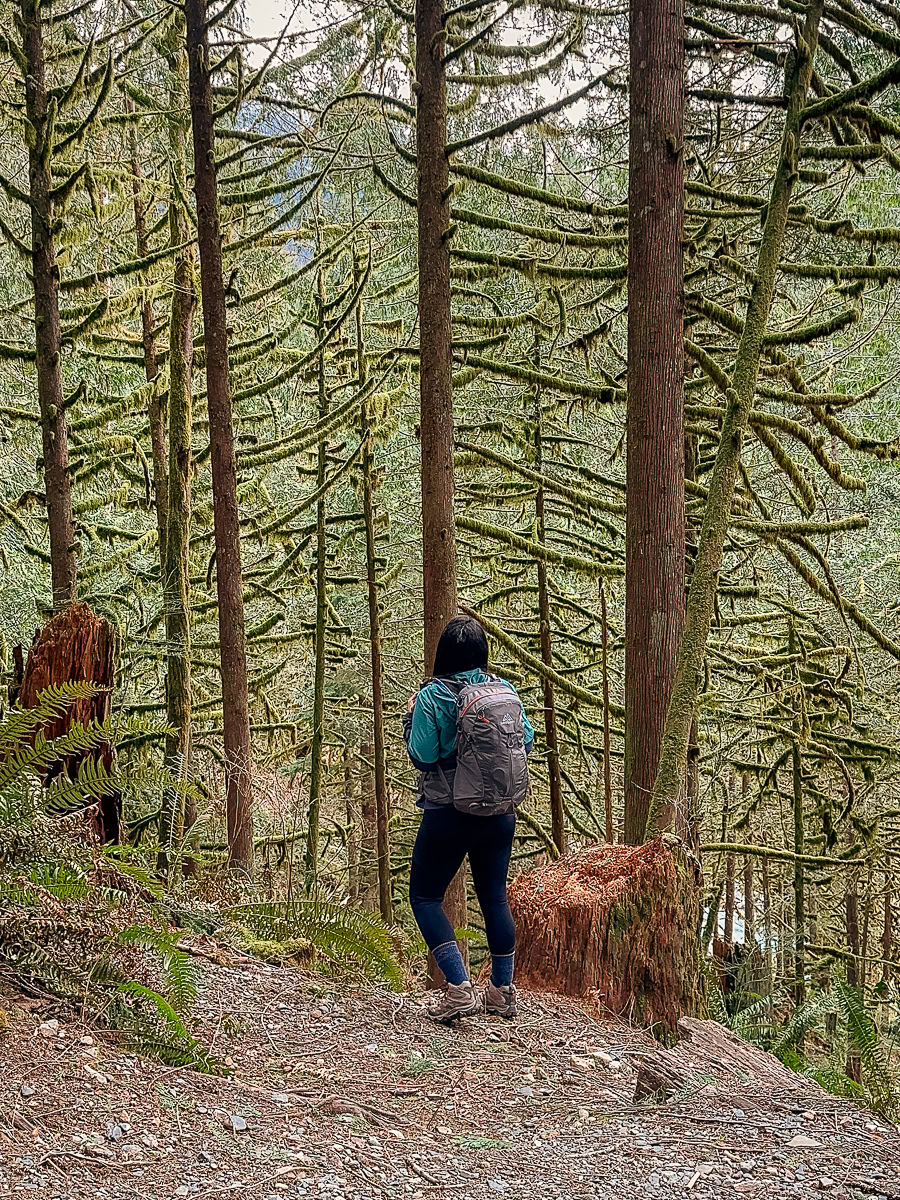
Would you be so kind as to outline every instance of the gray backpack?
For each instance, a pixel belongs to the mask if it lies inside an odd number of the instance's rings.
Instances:
[[[443,680],[457,695],[457,739],[456,768],[452,786],[453,804],[459,811],[487,816],[511,812],[526,800],[529,786],[527,758],[524,746],[524,716],[521,702],[516,692],[492,674],[485,682],[464,684],[451,680]]]

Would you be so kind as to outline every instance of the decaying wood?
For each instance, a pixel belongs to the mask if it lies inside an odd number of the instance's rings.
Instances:
[[[735,1034],[715,1021],[684,1017],[678,1023],[679,1042],[671,1048],[661,1048],[641,1056],[634,1097],[635,1101],[651,1098],[666,1099],[680,1092],[695,1092],[709,1086],[730,1091],[761,1087],[780,1092],[807,1093],[818,1086],[807,1077],[792,1071],[771,1054],[745,1042]]]
[[[698,940],[695,935],[698,899],[695,865],[658,839],[638,847],[599,845],[587,847],[515,878],[510,889],[510,903],[517,926],[517,981],[526,988],[578,997],[605,1010],[674,1033],[681,1015],[697,1013],[700,1001]]]
[[[86,604],[77,602],[56,613],[39,633],[28,654],[18,698],[19,708],[36,707],[38,695],[48,687],[73,682],[92,682],[99,690],[92,697],[75,701],[57,720],[44,727],[44,734],[50,739],[62,736],[75,724],[85,725],[106,720],[110,715],[116,656],[116,636],[113,627]],[[119,836],[121,811],[121,796],[117,793],[105,797],[95,809],[96,833],[103,841],[117,841]],[[46,783],[63,773],[74,779],[85,756],[73,755],[51,767]],[[109,771],[113,768],[113,745],[105,742],[99,749],[88,752]]]

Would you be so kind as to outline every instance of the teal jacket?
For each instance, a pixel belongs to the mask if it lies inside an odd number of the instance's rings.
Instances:
[[[453,691],[438,679],[426,684],[418,693],[411,720],[404,722],[407,748],[413,764],[421,771],[426,771],[438,764],[455,765],[457,729],[457,698]],[[456,674],[454,678],[470,683],[487,682],[488,674],[479,668]],[[535,732],[523,709],[525,749],[530,751],[534,740]],[[511,684],[503,680],[506,687],[515,690]]]

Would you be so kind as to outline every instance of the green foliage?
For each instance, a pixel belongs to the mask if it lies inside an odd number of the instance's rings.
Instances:
[[[402,975],[396,959],[396,932],[390,929],[374,913],[316,899],[301,899],[281,902],[263,901],[240,904],[230,909],[231,920],[251,931],[254,938],[291,945],[299,938],[306,942],[334,968],[343,971],[350,969],[399,989],[402,983]]]
[[[818,989],[785,1017],[781,1016],[790,993],[785,988],[767,997],[739,993],[727,998],[713,981],[706,989],[711,1015],[745,1039],[768,1050],[793,1070],[809,1076],[834,1095],[859,1098],[892,1121],[900,1112],[900,1070],[892,1057],[896,1048],[891,1037],[881,1030],[862,992],[837,979],[826,989]],[[848,1057],[859,1062],[863,1083],[857,1083],[847,1072]],[[833,1033],[826,1028],[829,1016],[835,1024]]]

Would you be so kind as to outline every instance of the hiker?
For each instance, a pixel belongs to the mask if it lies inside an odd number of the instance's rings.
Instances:
[[[443,1023],[473,1013],[482,1005],[467,974],[452,926],[441,907],[448,887],[468,854],[474,888],[483,914],[492,963],[491,979],[483,997],[485,1011],[509,1018],[516,1016],[517,1002],[513,979],[515,932],[507,898],[507,879],[516,820],[515,808],[525,800],[528,789],[527,756],[533,746],[534,732],[513,685],[488,672],[488,643],[484,629],[475,618],[459,615],[450,620],[440,636],[431,678],[411,698],[402,724],[409,756],[420,773],[417,805],[424,810],[414,848],[410,876],[410,901],[417,924],[447,983],[428,1016]]]

